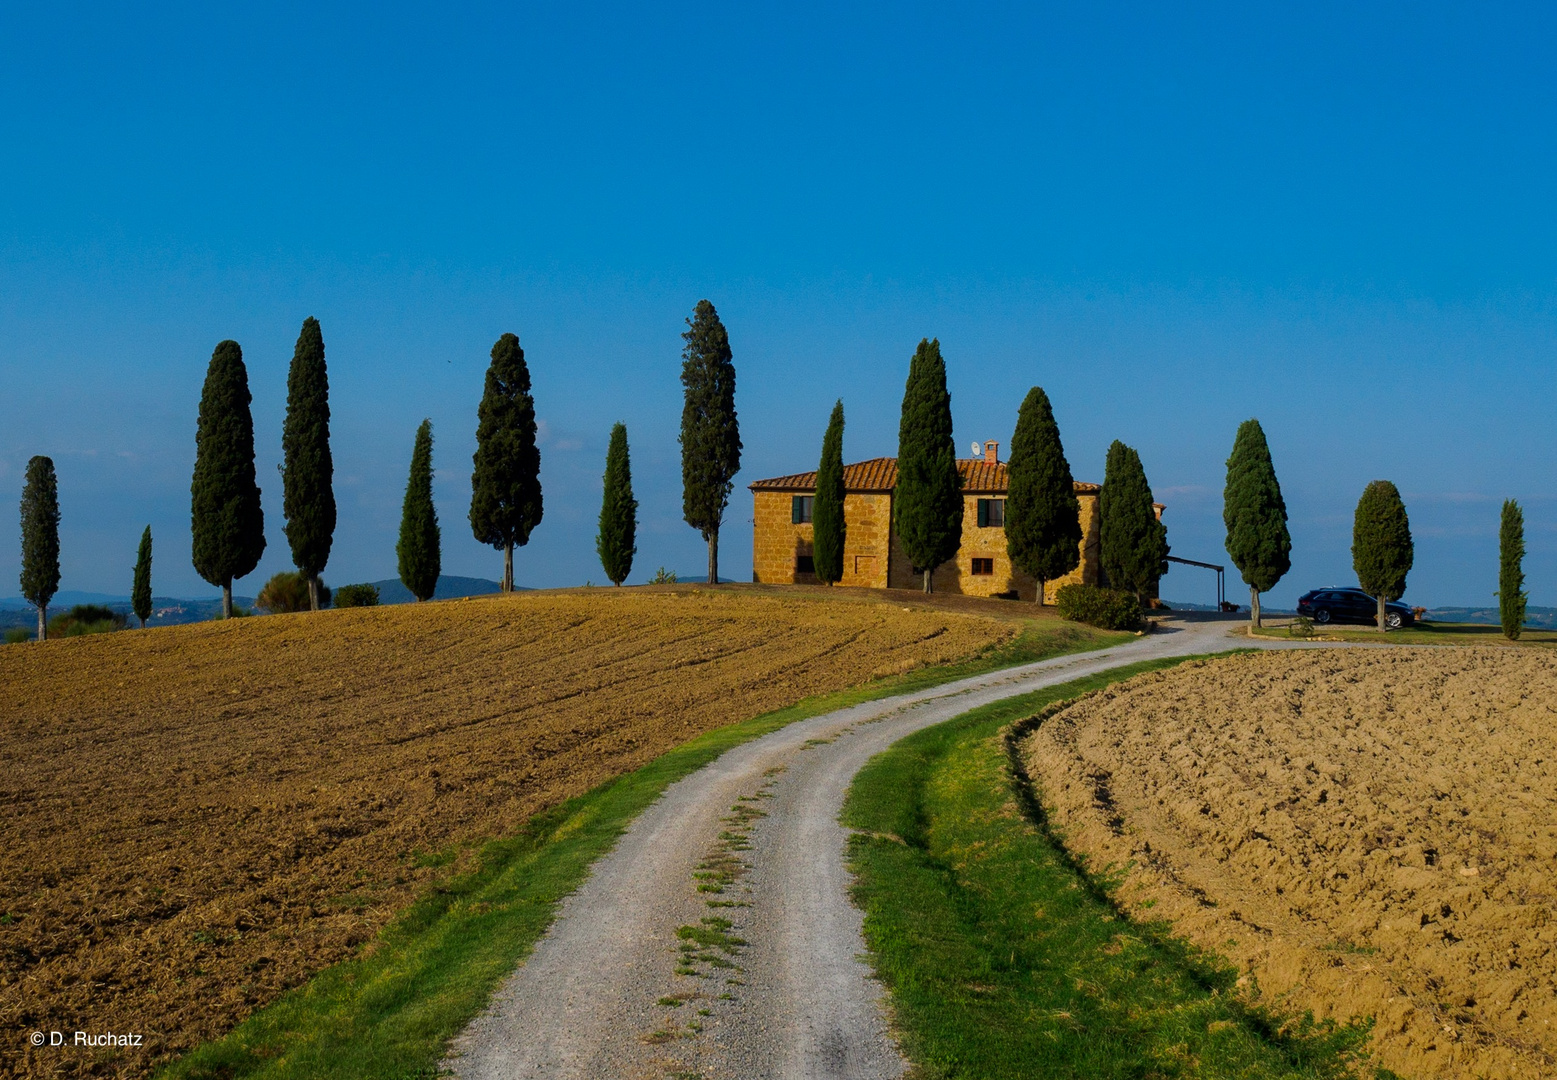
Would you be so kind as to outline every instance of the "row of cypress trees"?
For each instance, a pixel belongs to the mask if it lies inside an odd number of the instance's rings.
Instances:
[[[961,546],[964,508],[954,443],[946,370],[938,339],[922,339],[912,357],[901,409],[896,487],[893,503],[894,525],[907,555],[922,578],[924,591],[932,591],[934,569],[954,557]],[[1045,585],[1079,566],[1082,533],[1073,479],[1048,396],[1033,386],[1022,403],[1009,455],[1005,529],[1011,562],[1037,580],[1037,602],[1043,604]],[[1150,488],[1138,452],[1116,440],[1109,449],[1100,501],[1100,558],[1105,576],[1115,586],[1144,596],[1166,569],[1166,530],[1154,512]],[[830,585],[842,579],[846,532],[842,451],[844,412],[841,400],[834,406],[823,442],[813,510],[813,563],[818,579]]]

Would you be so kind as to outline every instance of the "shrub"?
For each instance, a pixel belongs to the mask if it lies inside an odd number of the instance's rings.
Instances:
[[[85,604],[74,606],[66,612],[56,615],[48,621],[48,632],[50,637],[66,637],[113,632],[124,628],[127,623],[127,616],[102,605]]]
[[[648,584],[654,585],[669,584],[674,584],[678,582],[677,575],[673,572],[669,572],[662,566],[657,569],[654,576],[649,580]]]
[[[1288,627],[1289,636],[1297,638],[1313,638],[1316,633],[1315,625],[1312,620],[1306,616],[1299,616],[1292,621]]]
[[[1110,630],[1136,630],[1142,627],[1142,614],[1139,600],[1131,593],[1082,584],[1070,584],[1061,587],[1056,594],[1058,609],[1062,618]]]
[[[310,610],[307,579],[298,571],[284,571],[273,576],[261,590],[254,605],[271,613],[290,613]],[[331,592],[321,579],[319,584],[321,607],[330,607]]]
[[[341,586],[334,594],[333,603],[336,608],[343,608],[364,606],[377,606],[380,602],[380,594],[377,586],[370,584],[349,584]]]
[[[19,627],[7,629],[4,633],[4,640],[5,644],[18,644],[30,641],[33,635],[31,631],[25,628]]]

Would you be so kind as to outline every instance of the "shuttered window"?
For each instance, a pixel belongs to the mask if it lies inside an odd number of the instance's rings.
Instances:
[[[814,496],[792,496],[792,524],[812,523],[813,519]]]
[[[977,503],[977,523],[979,527],[1003,527],[1005,500],[1001,499],[979,499]]]

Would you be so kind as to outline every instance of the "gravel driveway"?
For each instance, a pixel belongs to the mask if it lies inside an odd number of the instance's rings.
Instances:
[[[862,913],[849,902],[845,830],[837,820],[849,783],[867,760],[913,732],[994,701],[1140,661],[1277,643],[1230,636],[1242,623],[1213,618],[1169,621],[1161,631],[1107,651],[1061,657],[842,710],[793,724],[729,752],[673,786],[633,824],[562,909],[534,952],[497,993],[487,1011],[456,1040],[446,1066],[464,1080],[523,1078],[884,1078],[901,1076],[907,1069],[888,1028],[883,992],[863,959]]]

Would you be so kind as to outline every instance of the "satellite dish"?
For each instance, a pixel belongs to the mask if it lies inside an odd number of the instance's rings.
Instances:
[[[979,457],[982,452],[980,444],[976,441],[971,444],[972,454],[975,457]]]

